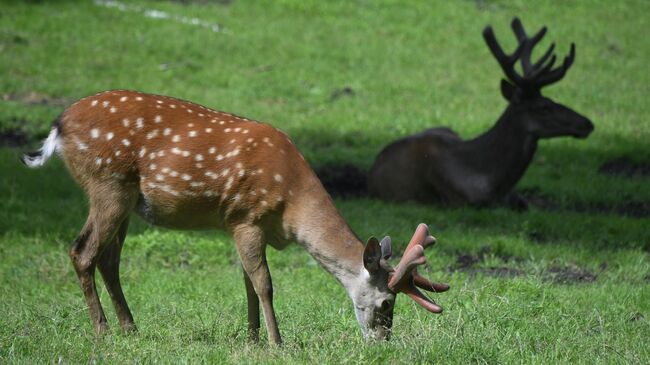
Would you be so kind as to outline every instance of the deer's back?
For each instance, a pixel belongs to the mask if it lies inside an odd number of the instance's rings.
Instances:
[[[445,156],[455,146],[462,141],[454,131],[448,128],[442,127],[440,128],[432,128],[398,140],[384,147],[377,157],[370,171],[368,179],[368,187],[371,194],[387,200],[406,201],[436,202],[445,198],[444,165]]]
[[[292,193],[291,187],[295,182],[296,170],[308,168],[301,155],[285,134],[266,124],[209,109],[200,105],[169,97],[120,90],[106,92],[82,99],[64,112],[60,120],[63,145],[63,157],[72,174],[87,192],[100,187],[139,190],[139,211],[148,220],[157,224],[180,228],[209,228],[222,225],[226,216],[246,215],[254,217],[279,208]]]

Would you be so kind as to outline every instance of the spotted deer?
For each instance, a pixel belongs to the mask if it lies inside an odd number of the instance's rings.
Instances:
[[[484,39],[508,79],[501,79],[501,93],[510,104],[494,126],[485,133],[471,140],[464,141],[451,129],[444,127],[432,128],[398,140],[383,148],[377,157],[368,176],[368,189],[371,194],[386,200],[399,201],[413,201],[459,205],[487,205],[495,203],[505,203],[519,209],[526,209],[526,201],[514,191],[515,185],[524,174],[534,155],[539,139],[566,136],[585,138],[595,129],[590,120],[567,107],[541,95],[541,89],[562,79],[573,63],[575,56],[575,45],[571,44],[570,53],[559,67],[555,68],[554,43],[534,64],[531,58],[532,50],[547,32],[545,26],[532,37],[528,37],[519,19],[514,18],[511,25],[518,41],[518,48],[510,55],[505,54],[495,38],[492,28],[488,26],[483,32]],[[514,68],[518,60],[521,64],[522,74]]]
[[[169,97],[119,90],[105,92],[79,100],[61,114],[39,152],[23,155],[23,162],[30,167],[40,166],[56,152],[61,156],[71,174],[87,194],[90,206],[87,221],[68,252],[81,285],[95,330],[99,335],[107,329],[107,322],[98,297],[94,274],[98,267],[115,308],[121,327],[125,330],[135,329],[134,321],[121,288],[119,273],[120,256],[126,234],[130,215],[134,211],[151,224],[178,229],[222,229],[232,234],[243,268],[248,304],[248,321],[251,338],[258,341],[260,324],[259,307],[261,303],[270,343],[279,344],[281,340],[272,303],[273,289],[265,253],[267,244],[282,250],[289,242],[297,241],[331,274],[341,283],[352,300],[359,325],[365,338],[389,339],[396,293],[405,292],[430,312],[439,313],[442,309],[417,290],[416,286],[435,292],[447,291],[448,285],[431,283],[417,273],[415,267],[424,263],[423,249],[434,242],[425,225],[420,225],[400,263],[393,269],[388,263],[391,253],[390,238],[370,238],[364,246],[337,211],[331,199],[312,170],[287,135],[270,125],[214,110],[189,102]]]

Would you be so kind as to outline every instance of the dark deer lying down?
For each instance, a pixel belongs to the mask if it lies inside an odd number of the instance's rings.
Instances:
[[[199,105],[168,97],[119,90],[99,94],[78,101],[62,114],[39,152],[23,156],[23,162],[31,167],[41,166],[55,151],[62,157],[72,175],[89,197],[90,209],[86,224],[70,249],[70,256],[80,282],[95,330],[98,334],[105,331],[107,323],[95,286],[95,268],[99,269],[114,305],[122,329],[135,329],[134,322],[121,288],[119,276],[120,255],[126,234],[130,215],[134,211],[153,224],[180,229],[225,229],[233,235],[242,262],[247,293],[249,330],[253,339],[257,341],[260,324],[259,307],[261,302],[270,342],[278,344],[281,340],[272,303],[273,289],[265,254],[266,244],[282,250],[290,241],[297,241],[329,272],[344,286],[353,302],[357,319],[365,337],[387,339],[390,334],[396,292],[405,292],[430,312],[439,313],[443,310],[419,292],[415,285],[430,291],[445,291],[449,286],[432,283],[417,274],[415,267],[424,263],[423,249],[434,242],[425,225],[419,226],[403,258],[394,271],[387,262],[391,254],[390,238],[386,237],[381,243],[371,237],[365,247],[342,218],[316,176],[295,146],[285,134],[267,124],[208,109]]]
[[[438,202],[453,205],[463,204],[482,205],[498,202],[506,202],[522,209],[526,204],[514,191],[515,185],[523,175],[535,152],[539,138],[566,136],[581,138],[588,136],[594,128],[588,119],[565,106],[541,95],[541,88],[561,80],[574,61],[575,45],[571,45],[570,53],[559,67],[552,69],[557,57],[553,53],[554,43],[536,63],[531,62],[531,54],[534,47],[546,34],[546,26],[531,38],[527,36],[519,19],[512,20],[512,28],[520,45],[511,55],[504,54],[489,26],[483,31],[484,39],[509,80],[501,80],[501,92],[510,104],[494,126],[484,134],[465,142],[451,129],[443,127],[430,129],[396,141],[387,146],[380,152],[369,173],[368,186],[370,193],[385,200]],[[523,73],[519,74],[514,68],[517,61],[521,63]]]

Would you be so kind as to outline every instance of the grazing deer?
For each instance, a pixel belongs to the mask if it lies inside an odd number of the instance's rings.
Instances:
[[[280,250],[292,241],[297,241],[330,273],[344,286],[353,302],[357,319],[365,338],[389,339],[396,293],[405,292],[430,312],[439,313],[441,309],[418,291],[414,285],[438,293],[448,289],[448,285],[432,283],[417,274],[415,267],[424,263],[423,249],[434,242],[425,225],[420,225],[401,261],[393,271],[387,262],[391,253],[390,239],[386,237],[381,243],[371,237],[365,247],[338,213],[330,197],[288,136],[269,125],[209,109],[196,104],[168,97],[119,90],[104,92],[78,101],[61,114],[39,152],[23,155],[23,162],[30,167],[40,167],[55,151],[61,156],[71,174],[87,194],[90,206],[87,222],[72,246],[69,253],[80,282],[95,330],[99,334],[106,330],[107,322],[99,300],[95,284],[95,267],[99,269],[116,310],[121,327],[126,330],[135,329],[133,318],[122,291],[119,276],[120,253],[126,236],[130,213],[134,211],[152,224],[179,229],[225,229],[233,235],[243,267],[248,303],[248,321],[251,338],[257,341],[260,327],[259,306],[261,302],[270,342],[278,345],[281,341],[272,302],[273,289],[265,254],[266,244]]]
[[[506,202],[519,208],[526,208],[526,202],[514,192],[514,187],[529,165],[534,154],[539,139],[561,136],[587,137],[594,128],[593,124],[586,118],[567,107],[541,95],[541,88],[561,80],[574,61],[575,45],[571,44],[570,52],[561,66],[553,69],[556,58],[553,54],[554,44],[533,64],[531,60],[531,54],[534,47],[546,34],[546,26],[532,37],[528,37],[519,19],[514,18],[511,25],[519,44],[512,54],[506,55],[498,44],[491,27],[487,26],[483,32],[484,39],[509,80],[501,80],[501,93],[508,100],[509,105],[494,126],[484,134],[467,141],[462,140],[453,130],[444,127],[429,129],[393,142],[381,151],[369,172],[368,187],[371,194],[386,200],[437,202],[453,205],[465,204],[484,205],[496,202]],[[517,61],[521,63],[523,73],[519,73],[514,69]]]

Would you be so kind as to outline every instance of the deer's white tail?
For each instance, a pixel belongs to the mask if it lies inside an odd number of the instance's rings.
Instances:
[[[23,154],[21,158],[22,162],[27,166],[31,168],[36,168],[44,165],[46,161],[50,158],[55,151],[59,149],[60,143],[59,134],[59,124],[56,122],[48,136],[44,141],[43,144],[39,150],[35,152],[27,153]]]

